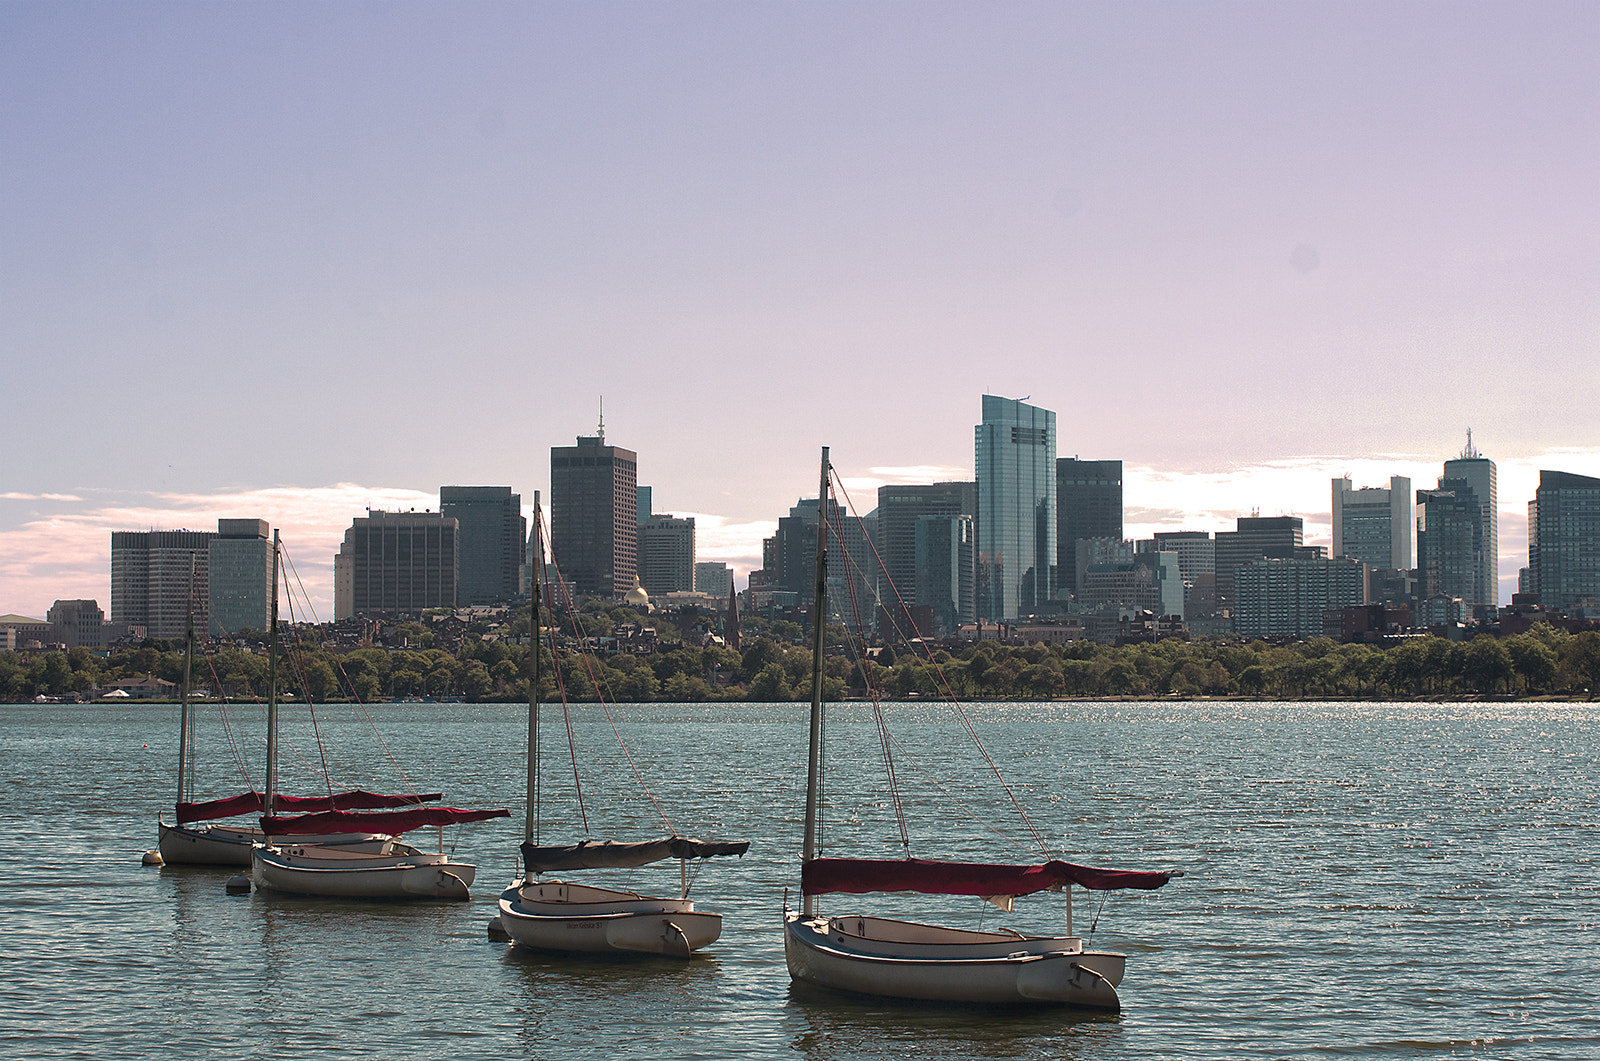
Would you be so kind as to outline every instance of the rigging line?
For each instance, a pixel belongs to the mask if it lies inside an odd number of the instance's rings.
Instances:
[[[919,764],[917,757],[908,754],[904,757],[911,763],[911,768],[931,786],[948,799],[949,805],[957,806],[962,809],[963,815],[989,834],[1009,847],[1021,852],[1032,854],[1032,848],[1000,830],[989,816],[972,813],[970,809],[970,801],[965,798],[959,797],[941,780]],[[906,751],[905,744],[890,734],[895,744],[902,752]]]
[[[924,643],[921,649],[935,667],[949,695],[949,706],[959,719],[998,783],[1032,836],[1039,850],[1048,857],[1049,851],[1040,833],[1025,810],[984,745],[970,719],[944,678],[943,673]],[[846,551],[847,564],[854,561]],[[850,580],[852,591],[855,584]],[[839,488],[843,490],[842,480]]]
[[[920,640],[920,635],[913,625],[910,632],[918,637],[907,637],[901,625],[901,616],[910,617],[909,607],[890,576],[888,566],[881,555],[872,536],[863,534],[863,539],[870,550],[878,572],[887,586],[892,592],[896,606],[891,617],[891,623],[896,633],[907,641]],[[838,480],[838,488],[854,518],[860,521],[859,513],[840,476]],[[923,651],[927,653],[927,648],[923,644]]]
[[[223,684],[216,670],[216,657],[207,655],[207,667],[219,695],[218,714],[225,738],[236,767],[250,790],[255,791],[254,783],[250,776],[240,744],[236,739],[230,720],[226,696],[222,694]]]
[[[557,687],[562,703],[562,715],[569,748],[569,755],[580,818],[585,836],[589,835],[590,831],[580,772],[578,768],[575,736],[563,663],[557,652],[555,623],[552,622],[549,633]],[[573,615],[572,601],[558,569],[556,573],[556,585],[559,595],[551,595],[549,574],[554,565],[553,555],[543,567],[545,582],[545,599],[557,600],[566,604],[568,616]],[[552,619],[556,613],[552,608]]]
[[[636,782],[671,835],[677,835],[675,830],[654,793],[641,774],[636,761],[623,738],[607,703],[607,696],[610,692],[609,684],[602,681],[596,674],[594,668],[594,657],[582,650],[588,642],[588,636],[583,632],[580,613],[572,612],[572,620],[580,645],[579,655],[596,696],[598,703],[629,766]]]
[[[882,706],[881,692],[871,678],[870,659],[863,667],[863,674],[867,681],[882,756],[902,845],[908,858],[910,854],[909,834],[886,720]],[[842,548],[844,580],[851,604],[851,612],[855,621],[856,636],[864,642],[866,626],[863,620],[857,586],[858,578],[864,581],[865,573],[861,572],[848,548]],[[842,522],[845,514],[844,508],[836,505],[838,525],[834,532],[836,541],[844,543]],[[827,499],[820,499],[819,504],[819,518],[826,519]],[[851,504],[848,494],[839,480],[838,489],[844,494],[847,505]],[[830,488],[837,476],[830,473]]]
[[[935,668],[949,696],[949,707],[957,716],[1003,791],[1032,836],[1039,850],[1048,857],[1049,852],[1042,835],[1036,827],[979,737],[973,724],[945,679],[942,671],[935,662]],[[833,479],[837,480],[839,490],[845,497],[855,519],[860,519],[840,478],[834,474]],[[934,661],[925,644],[923,650],[930,662]],[[845,550],[847,564],[854,560]],[[879,556],[878,561],[881,568],[883,562]],[[862,535],[867,538],[870,545],[870,536]]]
[[[402,786],[414,796],[419,794],[419,789],[410,778],[377,727],[366,705],[357,692],[353,682],[345,671],[339,655],[328,652],[334,661],[334,665],[343,681],[343,688],[347,689],[353,702],[358,706],[360,714],[384,755],[400,779]],[[286,548],[280,544],[280,551],[286,571],[293,574],[293,583],[311,618],[318,638],[318,646],[327,652],[328,646],[309,595],[300,579]],[[293,614],[296,597],[292,591],[289,595],[290,610]],[[310,703],[309,689],[306,702]]]
[[[328,767],[326,749],[319,726],[314,702],[310,692],[304,666],[304,659],[298,628],[292,627],[295,632],[291,660],[294,675],[299,678],[301,688],[309,713],[322,767],[321,771],[329,796],[333,796],[333,783]],[[293,610],[292,603],[290,610],[292,616]]]

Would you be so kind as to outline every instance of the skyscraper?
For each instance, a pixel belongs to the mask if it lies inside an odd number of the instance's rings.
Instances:
[[[270,523],[257,519],[219,519],[218,534],[209,544],[209,569],[210,631],[214,634],[230,634],[245,630],[266,631],[270,625],[271,592],[273,575],[273,553]]]
[[[526,550],[527,532],[526,519],[522,516],[520,496],[508,486],[440,486],[440,514],[457,519],[459,530],[457,604],[462,605],[483,605],[509,602],[515,599],[522,585],[521,570]]]
[[[1371,488],[1353,489],[1349,478],[1332,479],[1332,556],[1359,559],[1374,569],[1407,570],[1412,569],[1412,538],[1413,516],[1411,479],[1393,475],[1388,488]]]
[[[698,562],[694,563],[694,589],[698,592],[704,593],[719,599],[727,599],[733,590],[733,569],[723,562]]]
[[[637,583],[637,540],[638,524],[637,453],[606,444],[602,425],[596,437],[578,437],[575,447],[551,447],[551,475],[550,552],[562,578],[571,583],[579,594],[621,598]]]
[[[1135,543],[1140,552],[1171,552],[1177,555],[1184,591],[1184,616],[1186,620],[1200,620],[1215,616],[1217,605],[1216,576],[1216,543],[1209,531],[1157,531],[1151,539]]]
[[[651,596],[677,592],[689,592],[695,589],[695,522],[693,517],[678,517],[671,514],[654,514],[639,524],[637,545],[639,582]]]
[[[886,583],[882,589],[883,604],[896,624],[909,628],[906,617],[894,614],[898,602],[907,606],[934,604],[949,610],[952,585],[948,578],[942,578],[939,585],[926,594],[920,583],[917,552],[920,520],[931,517],[946,520],[965,516],[969,522],[976,512],[976,484],[972,482],[944,482],[931,484],[901,484],[881,486],[878,490],[878,510],[879,551],[882,558]],[[973,575],[953,570],[949,573],[956,587],[965,584],[969,602]],[[965,533],[967,563],[971,560],[970,525]],[[941,553],[938,563],[949,564],[949,557]],[[963,614],[961,619],[970,621],[970,615]],[[948,538],[950,531],[947,527],[942,533]]]
[[[984,394],[982,398],[982,421],[975,429],[975,460],[978,499],[976,596],[979,620],[1008,621],[1033,614],[1054,595],[1056,570],[1056,425],[1054,412],[1028,405],[1019,400]]]
[[[1470,595],[1462,594],[1464,602],[1478,607],[1497,608],[1499,599],[1498,574],[1497,471],[1493,461],[1483,456],[1475,449],[1469,428],[1465,447],[1458,458],[1445,462],[1439,489],[1446,489],[1444,479],[1463,480],[1476,496],[1480,504],[1481,538],[1481,565],[1476,574],[1476,588]]]
[[[438,513],[368,511],[368,516],[355,518],[335,559],[335,619],[345,619],[355,615],[404,614],[417,615],[430,608],[451,607],[457,604],[458,521]]]
[[[1424,597],[1458,598],[1470,609],[1482,587],[1481,573],[1485,565],[1483,555],[1483,524],[1480,499],[1465,479],[1440,478],[1438,489],[1416,491],[1417,555],[1420,590]]]
[[[838,501],[830,498],[827,509],[831,534],[838,536],[830,547],[828,602],[831,611],[854,623],[853,615],[859,607],[863,624],[876,622],[875,606],[880,578],[873,554],[876,541],[876,517],[859,518],[850,515]],[[800,498],[785,517],[779,517],[776,535],[763,541],[764,566],[767,577],[776,590],[792,594],[800,604],[809,604],[815,596],[816,545],[818,501],[812,498]]]
[[[1600,608],[1600,478],[1543,470],[1530,514],[1529,566],[1533,589],[1546,606],[1571,613],[1580,609],[1592,615]]]
[[[1235,532],[1220,531],[1215,535],[1214,544],[1216,586],[1220,606],[1233,607],[1236,571],[1244,564],[1261,559],[1286,559],[1294,557],[1303,544],[1303,518],[1291,516],[1267,517],[1238,517]]]
[[[1363,563],[1352,558],[1299,557],[1252,560],[1235,570],[1235,629],[1245,638],[1308,638],[1323,634],[1323,611],[1364,604]]]
[[[150,638],[173,639],[184,637],[192,605],[196,632],[203,636],[209,625],[209,549],[216,532],[177,531],[111,532],[111,599],[112,621],[144,628]]]
[[[1061,457],[1056,462],[1058,577],[1062,593],[1079,593],[1076,542],[1081,539],[1098,538],[1122,539],[1123,534],[1123,468],[1121,460],[1087,460]]]
[[[98,649],[105,647],[105,627],[104,616],[96,600],[56,600],[47,613],[47,619],[55,628],[54,638],[60,641],[69,649],[79,647]]]
[[[954,632],[960,625],[973,620],[974,546],[973,519],[971,515],[923,515],[914,524],[914,552],[917,604],[932,608],[933,634],[941,636]],[[914,628],[903,614],[893,618],[904,630]]]

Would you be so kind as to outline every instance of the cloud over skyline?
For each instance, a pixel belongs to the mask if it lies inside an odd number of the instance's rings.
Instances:
[[[88,491],[33,508],[26,516],[6,513],[8,526],[0,531],[0,610],[41,618],[54,599],[97,599],[109,613],[110,533],[117,530],[213,530],[218,518],[262,518],[280,530],[315,612],[326,620],[333,615],[333,559],[352,520],[369,509],[438,510],[438,494],[406,488],[341,483],[319,488],[275,487],[217,493],[144,494]],[[1200,473],[1175,472],[1128,464],[1124,468],[1125,537],[1146,538],[1161,530],[1230,530],[1238,517],[1252,514],[1301,516],[1307,544],[1330,544],[1330,479],[1348,475],[1356,487],[1386,487],[1392,475],[1409,476],[1414,490],[1433,487],[1442,471],[1442,461],[1394,454],[1389,457],[1308,456]],[[1541,468],[1600,477],[1600,449],[1567,448],[1536,457],[1498,461],[1501,597],[1508,600],[1527,555],[1526,503],[1532,499]],[[735,520],[716,514],[674,511],[696,519],[697,560],[732,565],[740,585],[761,564],[761,540],[772,535],[787,507],[766,520]],[[838,469],[858,515],[866,515],[876,507],[876,487],[893,482],[925,482],[970,479],[971,471],[952,467],[866,468],[853,472],[846,464]],[[797,469],[792,478],[790,503],[815,495],[815,483]],[[523,495],[525,514],[531,514],[531,491],[512,486]]]

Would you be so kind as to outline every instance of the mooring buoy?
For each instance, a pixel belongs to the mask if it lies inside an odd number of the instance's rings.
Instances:
[[[495,916],[488,921],[487,928],[487,935],[489,940],[493,942],[510,942],[510,937],[504,928],[500,916]]]
[[[142,865],[149,866],[161,866],[165,864],[158,850],[151,849],[144,852],[141,861]]]
[[[242,894],[250,892],[252,885],[249,877],[244,875],[236,875],[229,878],[225,886],[227,894]]]

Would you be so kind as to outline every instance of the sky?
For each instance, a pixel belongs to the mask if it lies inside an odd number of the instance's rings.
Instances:
[[[1057,413],[1060,455],[1124,459],[1126,532],[1231,529],[1238,515],[1302,515],[1308,542],[1329,542],[1330,477],[1381,487],[1396,473],[1429,487],[1467,439],[1499,464],[1501,598],[1526,562],[1526,510],[1541,467],[1600,476],[1600,4],[1580,2],[807,2],[46,2],[7,0],[0,10],[0,612],[42,617],[54,599],[109,598],[110,531],[215,527],[217,517],[265,518],[280,528],[316,607],[332,614],[332,556],[352,519],[371,508],[436,508],[439,485],[509,485],[530,500],[549,485],[549,449],[605,426],[608,442],[635,450],[656,510],[697,517],[699,559],[730,562],[744,579],[779,516],[814,490],[818,447],[827,444],[862,513],[876,483],[970,478],[981,394],[1023,397]]]

